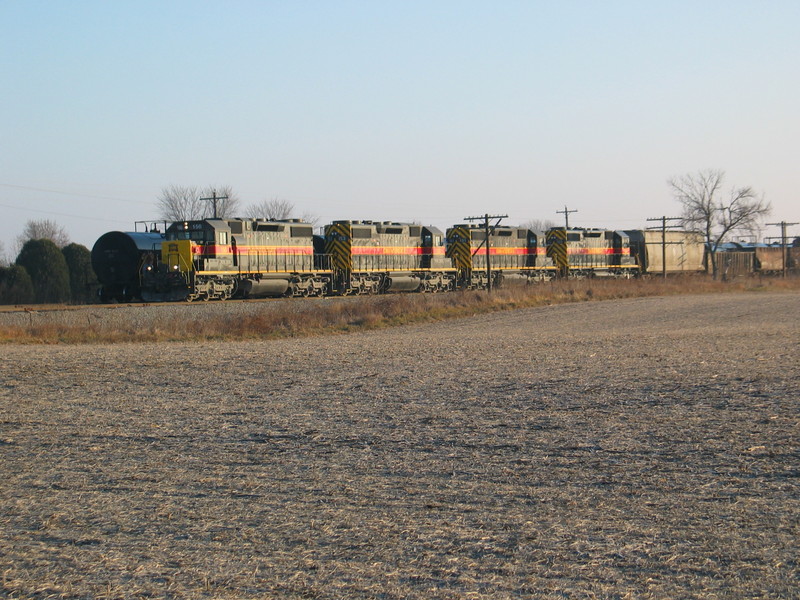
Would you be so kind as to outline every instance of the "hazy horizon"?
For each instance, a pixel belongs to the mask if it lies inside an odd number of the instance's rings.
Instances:
[[[232,186],[243,206],[276,197],[294,203],[298,213],[317,214],[321,224],[336,219],[416,221],[443,227],[486,212],[508,214],[507,225],[536,219],[564,222],[557,212],[569,206],[571,225],[631,229],[647,227],[646,218],[679,215],[681,206],[672,198],[666,179],[710,168],[726,171],[726,187],[750,185],[774,206],[768,221],[799,221],[797,156],[800,43],[800,3],[672,2],[667,4],[563,2],[237,2],[228,4],[193,2],[10,2],[0,5],[0,18],[6,25],[0,61],[6,85],[0,100],[3,146],[0,164],[0,239],[9,253],[27,220],[50,219],[64,226],[72,240],[90,247],[106,230],[132,230],[133,222],[158,218],[157,199],[164,186]],[[780,233],[774,226],[763,231],[766,237]]]

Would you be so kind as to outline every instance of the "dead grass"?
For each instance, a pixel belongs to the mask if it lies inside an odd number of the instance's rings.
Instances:
[[[165,326],[156,320],[150,325],[109,328],[87,316],[85,325],[79,318],[77,324],[35,323],[33,318],[27,326],[0,326],[0,343],[68,343],[173,342],[183,341],[271,339],[341,333],[470,316],[511,309],[566,303],[641,297],[730,292],[800,290],[800,278],[743,278],[730,282],[722,282],[699,276],[689,276],[665,279],[655,278],[631,280],[596,279],[586,280],[564,280],[536,285],[505,285],[488,294],[485,290],[432,295],[420,294],[395,294],[377,297],[364,297],[340,299],[332,298],[324,302],[295,300],[291,309],[243,315],[228,307],[236,303],[220,303],[219,316],[182,319],[179,325]]]

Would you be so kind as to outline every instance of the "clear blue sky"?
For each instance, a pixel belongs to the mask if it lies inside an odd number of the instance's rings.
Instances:
[[[90,247],[101,233],[157,217],[156,199],[165,185],[231,185],[246,204],[272,198],[286,199],[325,222],[338,218],[423,221],[444,227],[476,213],[507,213],[511,224],[533,219],[562,219],[555,211],[569,205],[572,225],[640,229],[647,218],[680,213],[665,182],[669,177],[708,168],[724,168],[729,185],[751,185],[773,203],[775,220],[800,221],[800,2],[674,1],[667,2],[353,1],[114,2],[5,0],[0,5],[0,69],[3,84],[0,93],[0,236],[8,251],[27,220],[47,218],[63,224],[73,239]]]

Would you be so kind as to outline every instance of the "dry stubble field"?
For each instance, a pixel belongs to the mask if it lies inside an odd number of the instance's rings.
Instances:
[[[425,325],[330,337],[231,343],[5,346],[0,381],[0,597],[18,598],[738,598],[797,597],[799,583],[800,483],[800,294],[793,292],[648,298],[542,307]]]

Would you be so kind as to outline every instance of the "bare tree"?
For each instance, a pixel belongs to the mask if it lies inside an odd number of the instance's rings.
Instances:
[[[28,220],[26,223],[22,233],[17,237],[17,243],[20,249],[28,240],[48,239],[53,242],[57,247],[62,248],[70,243],[70,238],[64,227],[51,220],[43,219],[45,220]]]
[[[160,218],[170,221],[192,220],[202,218],[203,212],[205,207],[203,202],[200,201],[200,195],[198,189],[193,186],[189,187],[183,186],[171,185],[162,189],[161,195],[158,199],[158,204],[160,211]]]
[[[4,243],[0,239],[0,267],[4,267],[8,265],[10,261],[9,260],[6,251]]]
[[[250,205],[246,210],[245,215],[250,218],[262,218],[280,220],[291,218],[295,210],[294,204],[287,200],[276,198],[269,200],[264,200],[258,203]]]
[[[264,200],[258,203],[248,206],[245,212],[245,216],[249,218],[262,218],[278,220],[283,220],[297,218],[304,222],[316,225],[319,220],[319,216],[307,211],[302,213],[299,217],[296,214],[296,208],[294,204],[287,200],[276,198],[269,200]]]
[[[531,219],[522,223],[520,226],[527,229],[538,232],[546,232],[547,230],[557,226],[557,224],[553,221],[545,219]]]
[[[723,191],[724,171],[712,169],[669,179],[668,183],[675,197],[683,205],[682,224],[688,229],[698,230],[703,233],[710,257],[712,276],[717,279],[717,270],[716,253],[719,247],[733,231],[752,231],[758,228],[760,219],[770,213],[772,207],[750,187],[731,188],[728,194]]]
[[[169,221],[196,220],[214,217],[214,202],[209,198],[217,197],[216,217],[223,218],[233,216],[239,209],[240,202],[238,196],[230,186],[210,186],[200,189],[195,186],[183,186],[171,185],[162,189],[161,195],[158,199],[158,204],[160,211],[160,218]]]
[[[316,226],[320,220],[319,216],[313,213],[306,211],[299,216],[300,220],[306,223],[309,223]]]

